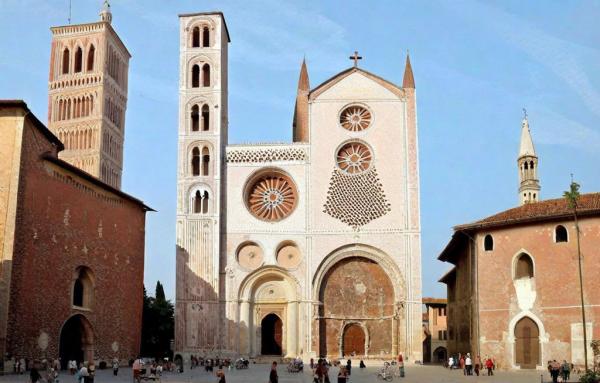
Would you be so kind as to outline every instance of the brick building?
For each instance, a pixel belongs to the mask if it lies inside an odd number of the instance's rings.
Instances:
[[[440,281],[447,285],[448,309],[448,350],[450,354],[470,352],[486,357],[493,356],[500,368],[545,368],[546,360],[568,360],[581,366],[584,362],[583,335],[577,253],[577,236],[572,213],[565,198],[539,201],[540,186],[537,177],[537,158],[530,135],[528,121],[524,119],[518,164],[520,180],[519,199],[522,205],[499,213],[473,223],[456,226],[452,238],[438,259],[455,265]],[[584,281],[583,291],[585,299],[588,343],[600,337],[600,324],[596,319],[600,314],[600,280],[596,277],[600,271],[600,193],[581,194],[578,208]],[[588,346],[588,360],[592,361],[592,351]]]
[[[424,297],[422,300],[426,310],[423,314],[423,328],[424,332],[423,349],[423,363],[442,363],[446,360],[448,355],[447,350],[447,300],[442,298],[432,298]]]
[[[23,101],[0,101],[0,303],[0,354],[28,358],[55,358],[85,360],[107,360],[116,357],[126,360],[139,352],[142,313],[145,227],[145,214],[149,209],[143,203],[62,160],[57,157],[64,146],[29,110]]]

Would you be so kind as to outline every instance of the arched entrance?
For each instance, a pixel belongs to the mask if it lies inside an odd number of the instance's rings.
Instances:
[[[94,339],[92,326],[88,320],[82,314],[77,314],[68,319],[63,326],[60,335],[60,345],[59,352],[61,360],[62,368],[67,368],[67,364],[69,360],[75,360],[79,363],[87,360],[89,361],[93,360],[93,349]]]
[[[540,364],[540,354],[539,329],[536,323],[529,317],[524,317],[518,321],[515,327],[515,364],[519,366],[523,369],[535,369],[536,365]]]
[[[344,329],[342,343],[342,356],[355,355],[365,355],[365,342],[366,338],[365,333],[363,329],[360,325],[356,324],[350,324]]]
[[[442,363],[446,361],[447,359],[447,352],[446,348],[442,347],[439,347],[434,350],[433,355],[433,362],[436,363]]]
[[[282,355],[282,338],[283,324],[281,319],[275,314],[269,314],[263,318],[261,322],[261,355]]]

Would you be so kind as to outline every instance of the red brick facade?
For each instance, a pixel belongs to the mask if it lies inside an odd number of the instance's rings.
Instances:
[[[547,360],[567,360],[579,365],[584,363],[583,353],[582,322],[578,267],[576,231],[571,212],[564,198],[529,204],[503,212],[475,223],[456,227],[453,238],[439,258],[456,266],[441,280],[448,286],[448,347],[450,353],[480,352],[482,357],[493,356],[500,368],[544,368]],[[588,361],[592,360],[590,341],[600,339],[600,281],[597,277],[600,271],[600,193],[583,194],[579,201],[581,252],[583,256],[584,295],[588,328]],[[524,318],[534,321],[530,328],[533,340],[521,340],[518,327]],[[523,254],[525,258],[525,276],[521,275],[520,261]],[[567,232],[566,240],[560,240],[560,226]]]
[[[140,345],[143,295],[145,213],[148,209],[143,203],[111,187],[58,159],[57,155],[62,146],[46,129],[27,109],[24,103],[18,105],[0,104],[2,111],[26,116],[13,128],[22,132],[21,142],[16,213],[14,225],[14,244],[10,268],[3,262],[3,271],[12,270],[9,277],[9,306],[6,330],[5,351],[12,356],[30,358],[55,358],[59,356],[61,330],[68,319],[78,313],[84,317],[88,345],[85,358],[89,358],[92,353],[95,360],[109,360],[115,357],[125,360],[136,356]],[[92,289],[86,288],[85,293],[92,298],[86,308],[73,306],[74,284],[81,266],[89,270]]]

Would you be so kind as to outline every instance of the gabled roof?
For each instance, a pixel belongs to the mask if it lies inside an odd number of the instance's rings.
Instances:
[[[475,231],[482,229],[515,225],[543,221],[550,221],[560,219],[572,219],[573,212],[565,198],[559,198],[557,199],[545,200],[533,203],[528,203],[521,206],[504,211],[475,222],[456,226],[454,231],[469,230]],[[588,193],[580,195],[577,211],[579,216],[600,216],[600,193]]]
[[[351,67],[328,79],[310,91],[308,99],[313,100],[339,82],[352,74],[357,72],[378,83],[399,97],[406,96],[403,88],[370,72],[357,67]]]

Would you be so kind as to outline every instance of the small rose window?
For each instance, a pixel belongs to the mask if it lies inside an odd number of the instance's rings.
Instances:
[[[347,106],[341,113],[340,116],[340,125],[344,128],[350,131],[355,132],[361,131],[367,129],[371,125],[372,117],[371,112],[366,108],[362,106],[358,105]]]
[[[343,145],[338,151],[336,158],[337,166],[343,171],[350,174],[356,174],[361,173],[370,168],[372,160],[372,154],[370,148],[366,145],[360,142],[350,142]]]
[[[297,203],[298,196],[296,188],[290,177],[282,172],[278,171],[270,171],[262,174],[252,180],[248,185],[246,189],[246,201],[248,208],[253,215],[258,218],[267,221],[278,221],[284,219],[292,213]]]

